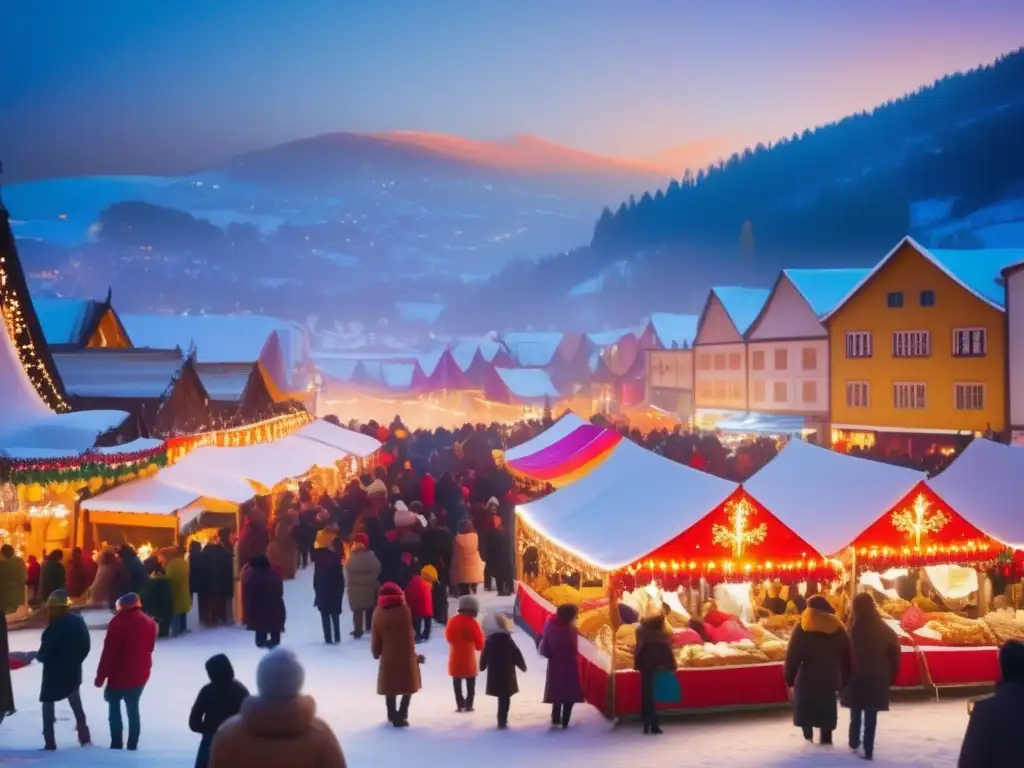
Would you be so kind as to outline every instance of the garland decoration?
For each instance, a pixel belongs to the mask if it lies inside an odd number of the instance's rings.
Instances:
[[[118,454],[87,453],[79,457],[12,462],[8,471],[8,482],[17,485],[47,485],[82,481],[87,482],[94,478],[106,480],[120,481],[150,474],[168,464],[166,445],[162,445],[149,450]]]

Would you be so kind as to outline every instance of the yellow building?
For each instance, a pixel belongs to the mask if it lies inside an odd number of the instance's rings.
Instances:
[[[854,444],[873,444],[878,433],[933,434],[986,431],[1001,432],[1007,428],[1007,415],[1004,289],[1000,274],[1002,269],[1021,257],[1020,250],[927,250],[907,236],[823,319],[830,339],[830,418],[834,440]]]

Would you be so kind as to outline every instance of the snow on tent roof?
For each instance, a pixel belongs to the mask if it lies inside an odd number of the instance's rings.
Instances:
[[[987,535],[1014,548],[1024,548],[1024,517],[1019,513],[1020,501],[1024,493],[1024,448],[1005,445],[981,438],[975,438],[945,470],[927,482],[933,491],[954,510]]]
[[[93,300],[87,299],[57,298],[33,298],[32,302],[41,325],[46,341],[51,345],[71,345],[79,343],[93,312],[94,304]]]
[[[162,349],[178,347],[187,351],[195,343],[198,362],[225,363],[256,362],[273,333],[280,331],[282,337],[289,336],[296,328],[295,324],[276,318],[258,315],[160,315],[130,314],[119,317],[135,346]]]
[[[904,498],[927,475],[909,469],[835,452],[797,440],[790,440],[782,451],[744,484],[744,488],[785,524],[821,553],[831,555],[850,545],[862,532]]]
[[[171,484],[156,476],[127,483],[82,501],[81,510],[144,514],[171,514],[195,501],[200,494],[196,492]]]
[[[378,450],[382,445],[379,441],[372,437],[336,425],[323,419],[317,419],[299,429],[295,434],[306,439],[314,440],[339,449],[359,458],[368,457]]]
[[[543,369],[535,368],[495,368],[496,372],[511,394],[520,399],[527,400],[540,400],[546,398],[557,398],[560,394],[548,375]]]
[[[526,457],[544,449],[563,439],[579,427],[591,423],[568,410],[546,430],[540,434],[513,448],[509,449],[505,452],[505,461],[512,461]]]
[[[400,320],[409,323],[415,323],[431,325],[437,322],[444,309],[445,304],[429,302],[396,302],[394,306]]]
[[[74,352],[53,352],[53,358],[68,395],[90,398],[159,398],[163,396],[183,365],[184,359],[176,350],[97,349],[88,349]]]
[[[105,455],[115,455],[125,453],[136,453],[146,451],[154,450],[164,444],[164,441],[156,438],[139,438],[119,445],[100,447],[93,449],[93,452]]]
[[[928,253],[949,273],[970,290],[987,301],[1001,308],[1005,306],[1005,288],[1002,278],[1002,270],[1024,259],[1024,248],[1010,249],[940,250],[929,249]]]
[[[504,342],[519,365],[526,367],[542,367],[551,364],[564,337],[561,332],[517,332],[508,334],[504,338]]]
[[[737,488],[736,484],[656,455],[624,439],[599,468],[540,500],[518,507],[517,512],[526,523],[564,549],[604,570],[615,570],[628,565],[669,542],[720,506]],[[643,509],[643,514],[628,515],[628,525],[624,524],[624,510]]]
[[[869,274],[870,269],[787,269],[782,272],[796,288],[819,318],[824,316],[840,303],[855,286]]]
[[[451,342],[450,348],[453,356],[463,372],[468,370],[478,350],[486,362],[492,362],[502,349],[502,344],[491,338],[470,339],[466,338]]]
[[[738,287],[712,287],[712,291],[719,299],[740,335],[745,334],[760,312],[770,292],[768,289],[761,289]]]
[[[681,348],[692,345],[696,335],[699,316],[686,314],[652,313],[650,321],[659,340],[666,349]]]

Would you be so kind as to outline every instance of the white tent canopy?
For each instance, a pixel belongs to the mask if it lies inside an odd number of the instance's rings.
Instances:
[[[185,465],[184,461],[160,470],[156,476],[161,481],[194,493],[194,497],[208,497],[238,504],[244,503],[257,494],[249,481],[242,477],[219,471],[214,467],[206,468],[192,464]]]
[[[1020,513],[1021,502],[1024,497],[1024,448],[1005,445],[981,438],[975,438],[944,471],[928,482],[928,486],[954,510],[987,535],[1014,548],[1024,548],[1024,517]]]
[[[577,481],[537,501],[518,507],[517,511],[526,523],[557,545],[602,569],[613,570],[630,564],[682,533],[723,503],[737,488],[736,484],[671,461],[624,440],[600,467]]]
[[[586,425],[590,423],[569,410],[559,418],[551,427],[535,437],[505,452],[506,461],[513,461],[531,455],[552,445],[567,436],[581,426]]]
[[[769,462],[744,484],[745,489],[785,524],[821,553],[834,554],[848,546],[871,524],[895,505],[926,477],[924,473],[883,463],[842,454],[793,439]]]
[[[317,442],[340,450],[358,458],[364,458],[370,456],[380,448],[382,444],[374,438],[336,425],[323,419],[317,419],[298,430],[294,436]]]
[[[80,506],[82,510],[127,513],[171,514],[195,501],[199,494],[166,482],[155,476],[124,484],[82,502]]]

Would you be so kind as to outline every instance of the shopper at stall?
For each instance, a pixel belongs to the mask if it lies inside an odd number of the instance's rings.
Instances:
[[[478,619],[479,605],[477,598],[471,595],[460,596],[457,614],[449,620],[445,632],[445,638],[449,645],[448,673],[453,680],[453,687],[458,712],[472,712],[474,708],[476,680],[478,669],[477,655],[483,648],[485,639]]]
[[[231,608],[235,593],[235,556],[231,545],[230,532],[226,529],[222,529],[217,536],[204,547],[203,554],[206,572],[209,579],[208,590],[208,626],[216,626],[233,623]],[[252,561],[239,561],[245,564]]]
[[[80,598],[88,589],[92,580],[92,576],[85,563],[83,551],[79,546],[72,549],[66,569],[67,593],[70,598]]]
[[[74,715],[79,744],[85,746],[92,742],[80,694],[83,677],[82,666],[91,649],[90,635],[85,622],[80,615],[69,611],[71,602],[67,592],[58,589],[51,593],[47,601],[48,624],[42,635],[36,659],[43,666],[40,696],[42,707],[44,750],[57,750],[54,726],[56,721],[55,703],[67,700]]]
[[[166,573],[170,584],[172,616],[171,627],[171,635],[176,636],[184,634],[187,630],[187,619],[192,607],[191,589],[189,581],[190,571],[189,565],[185,559],[183,549],[173,545],[163,550],[163,554],[166,560]]]
[[[108,625],[95,682],[97,689],[106,686],[104,697],[108,704],[111,742],[111,749],[118,750],[125,748],[136,751],[141,732],[139,704],[145,686],[149,679],[152,667],[152,660],[158,629],[154,621],[142,611],[139,596],[133,592],[122,596],[117,603],[117,613]],[[126,746],[123,739],[122,702],[124,702],[128,721],[128,736]]]
[[[660,614],[643,619],[636,635],[636,644],[634,658],[634,669],[639,672],[641,687],[641,710],[644,734],[662,734],[656,708],[655,691],[655,678],[660,673],[674,673],[677,665],[670,643],[670,636],[666,631],[665,615]]]
[[[201,689],[193,705],[189,718],[189,729],[202,736],[196,757],[195,768],[207,768],[213,739],[220,726],[226,721],[240,712],[243,703],[249,695],[248,689],[235,678],[234,670],[228,657],[223,654],[217,654],[206,662],[206,669],[210,682]]]
[[[123,545],[120,549],[120,558],[128,579],[127,587],[132,593],[141,594],[148,579],[148,574],[144,566],[140,560],[135,549],[128,545]]]
[[[26,579],[26,583],[29,605],[36,605],[38,601],[41,575],[41,566],[35,555],[29,555],[27,561],[26,568],[27,574]]]
[[[807,606],[789,641],[785,665],[785,678],[787,686],[793,689],[794,724],[801,729],[806,740],[813,741],[813,729],[820,729],[821,744],[832,745],[832,734],[836,727],[838,718],[836,696],[846,685],[850,678],[852,666],[852,651],[849,636],[828,600],[823,595],[815,595],[807,600]]]
[[[12,546],[5,544],[0,549],[0,608],[5,614],[14,613],[26,603],[27,568],[25,562],[16,553]]]
[[[451,583],[457,589],[460,596],[476,592],[478,587],[484,580],[484,564],[479,551],[479,538],[470,520],[463,520],[459,528],[459,533],[453,541],[451,570]]]
[[[315,511],[309,508],[301,510],[298,514],[296,521],[292,529],[291,534],[297,549],[297,558],[299,566],[304,569],[308,566],[312,558],[317,531],[314,523]]]
[[[66,572],[63,563],[63,552],[59,548],[50,552],[46,557],[40,572],[40,583],[38,595],[38,600],[42,602],[46,601],[52,592],[59,589],[64,590],[66,586]]]
[[[525,673],[527,669],[522,653],[512,637],[513,623],[509,617],[501,613],[489,613],[482,622],[486,638],[479,664],[480,672],[487,672],[486,695],[498,698],[497,723],[499,729],[507,729],[511,698],[519,692],[516,669]]]
[[[1024,643],[1011,640],[1004,645],[999,654],[1001,681],[997,685],[994,695],[976,702],[970,717],[959,755],[958,768],[1016,768],[1021,764],[1020,739],[1024,729]]]
[[[171,584],[165,570],[155,555],[146,559],[145,566],[148,577],[141,590],[138,594],[144,610],[158,624],[158,637],[164,638],[169,636],[173,617],[173,600]]]
[[[286,614],[282,578],[271,566],[269,558],[264,555],[258,555],[249,562],[249,570],[243,584],[244,617],[248,630],[254,632],[256,647],[273,649],[280,645],[281,635],[285,630]]]
[[[267,549],[267,555],[272,565],[281,570],[283,579],[288,580],[294,579],[298,569],[299,549],[292,532],[296,524],[297,514],[295,510],[289,510],[279,516],[274,525],[272,539]]]
[[[570,603],[558,606],[555,616],[548,619],[543,628],[538,650],[539,654],[548,660],[543,703],[552,704],[551,720],[554,727],[568,728],[574,704],[583,701],[577,656],[578,648],[578,634],[576,626],[578,607]]]
[[[337,538],[330,538],[322,543],[326,546],[316,548],[313,553],[315,606],[320,613],[325,644],[340,644],[340,621],[346,584],[344,568]]]
[[[399,585],[389,582],[381,586],[378,597],[378,608],[373,614],[371,633],[371,651],[373,658],[379,660],[377,687],[377,694],[385,697],[388,720],[396,728],[407,727],[411,696],[420,690],[421,684],[419,665],[423,659],[417,655],[411,613],[404,599],[404,594]]]
[[[355,537],[352,550],[345,565],[345,576],[350,607],[353,612],[353,627],[352,636],[358,639],[363,635],[365,626],[368,630],[377,601],[381,566],[375,554],[368,547],[368,538],[361,534]]]
[[[108,549],[104,549],[99,556],[98,570],[90,591],[89,601],[90,605],[106,605],[113,611],[119,597],[129,591],[127,574],[122,564],[115,553]]]
[[[490,577],[495,581],[495,586],[499,596],[511,596],[513,592],[515,573],[511,536],[496,508],[491,519],[491,529],[487,539],[487,566]]]
[[[310,696],[302,694],[305,677],[304,669],[294,654],[287,649],[278,648],[265,655],[260,661],[256,673],[258,695],[246,698],[240,707],[240,713],[224,722],[213,737],[209,761],[210,768],[345,768],[346,762],[340,746],[329,725],[316,716],[316,701]]]
[[[853,616],[850,632],[853,654],[853,667],[851,677],[841,696],[842,706],[851,709],[849,747],[855,751],[863,747],[863,756],[869,760],[873,759],[875,736],[878,713],[889,709],[889,691],[899,672],[901,650],[897,636],[883,621],[870,594],[861,592],[853,601]]]

